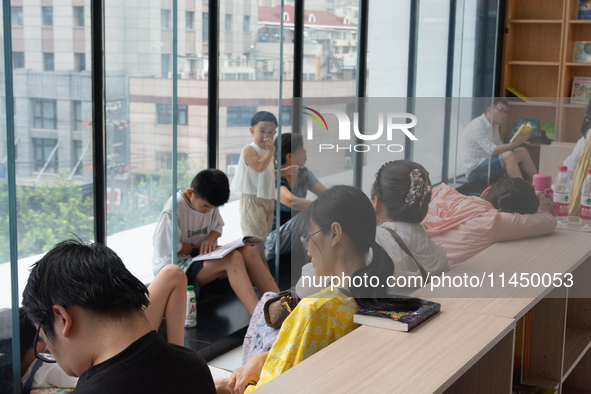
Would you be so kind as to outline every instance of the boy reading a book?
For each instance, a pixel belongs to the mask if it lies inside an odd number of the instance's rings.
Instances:
[[[258,300],[253,288],[253,283],[263,293],[267,291],[280,292],[270,272],[253,248],[247,245],[233,251],[221,259],[206,261],[193,261],[192,257],[211,252],[217,248],[216,241],[221,236],[224,223],[218,209],[228,201],[230,193],[228,178],[222,171],[215,169],[206,169],[197,174],[188,189],[178,192],[174,199],[177,206],[177,240],[176,244],[177,258],[176,264],[185,271],[189,285],[194,285],[196,289],[219,278],[227,277],[232,288],[250,314],[253,312]],[[172,264],[172,227],[173,223],[172,212],[172,196],[165,205],[153,236],[154,250],[152,262],[154,274],[168,264]]]
[[[504,177],[506,173],[510,178],[524,178],[523,172],[531,179],[537,170],[527,149],[521,146],[529,137],[529,133],[523,134],[510,143],[504,145],[500,138],[499,127],[508,113],[508,105],[505,99],[495,97],[492,107],[488,107],[486,112],[471,121],[462,132],[460,138],[460,155],[469,183],[488,178],[489,158],[490,156],[490,178],[495,180]]]

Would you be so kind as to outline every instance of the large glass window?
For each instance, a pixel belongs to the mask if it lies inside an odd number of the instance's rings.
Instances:
[[[74,67],[75,71],[85,71],[86,69],[86,55],[83,53],[75,53],[74,56],[74,60],[75,64]]]
[[[14,52],[12,53],[13,59],[13,68],[15,69],[20,68],[24,68],[25,66],[24,52]]]
[[[189,30],[193,30],[194,28],[194,17],[195,13],[191,11],[187,11],[185,15],[186,19],[186,29]]]
[[[81,27],[85,26],[84,13],[84,7],[82,6],[73,6],[73,10],[74,26]]]
[[[165,30],[171,29],[171,10],[167,9],[162,9],[161,12],[161,27],[164,31]]]
[[[44,26],[53,26],[53,7],[51,6],[43,6],[42,9],[42,21]]]
[[[54,71],[55,66],[54,65],[54,53],[43,53],[43,62],[44,67],[43,71],[49,72]]]
[[[56,109],[56,100],[48,99],[32,99],[33,111],[33,121],[34,119],[33,127],[41,129],[56,129],[57,122]]]
[[[34,156],[34,165],[35,171],[41,171],[45,166],[45,171],[56,173],[58,172],[58,153],[56,150],[58,139],[37,138],[33,138]]]
[[[250,121],[253,116],[257,111],[257,107],[248,106],[246,107],[228,107],[227,109],[226,126],[231,127],[250,127]]]
[[[23,24],[23,7],[21,6],[11,6],[11,22],[12,26],[22,26]]]
[[[157,104],[157,124],[172,124],[172,105],[168,104]],[[188,105],[178,105],[178,125],[187,125],[187,121]]]

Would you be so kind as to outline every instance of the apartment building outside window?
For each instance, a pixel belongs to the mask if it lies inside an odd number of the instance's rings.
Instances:
[[[33,109],[33,127],[40,129],[48,129],[55,130],[57,125],[56,106],[56,100],[52,99],[32,99]]]

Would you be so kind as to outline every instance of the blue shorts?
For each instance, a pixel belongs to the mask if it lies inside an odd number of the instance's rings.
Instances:
[[[485,159],[482,163],[477,166],[468,176],[468,182],[471,183],[483,179],[487,179],[488,173],[489,160]],[[500,154],[495,156],[491,157],[490,164],[490,176],[491,180],[501,178],[505,176],[506,172],[504,168],[502,167],[500,159]]]

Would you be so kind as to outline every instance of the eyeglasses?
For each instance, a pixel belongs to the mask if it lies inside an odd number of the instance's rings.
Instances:
[[[302,236],[300,238],[301,241],[303,246],[304,246],[305,251],[309,254],[311,253],[311,251],[309,247],[309,242],[312,236],[322,231],[323,230],[318,230],[318,231],[306,237]]]
[[[35,358],[39,359],[44,362],[51,363],[56,363],[56,361],[54,357],[51,353],[43,352],[45,353],[38,353],[37,350],[37,345],[39,338],[40,326],[38,326],[37,329],[34,340],[34,346],[33,344]]]
[[[508,114],[508,110],[505,109],[501,107],[495,107],[495,109],[496,109],[502,113],[506,115]]]

